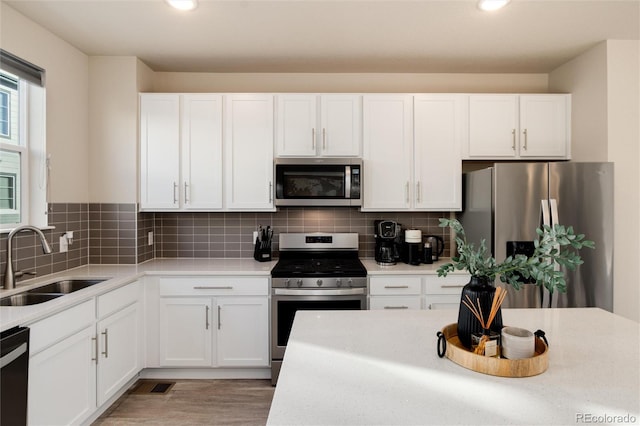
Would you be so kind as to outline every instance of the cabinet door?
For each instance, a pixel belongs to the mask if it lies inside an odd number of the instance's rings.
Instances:
[[[362,98],[360,95],[323,95],[321,98],[321,120],[320,149],[320,155],[325,156],[359,156],[361,152]]]
[[[259,210],[273,210],[273,156],[274,132],[273,95],[247,94],[226,96],[225,109],[225,141],[226,171],[225,175],[226,185],[226,207],[230,209]]]
[[[569,95],[548,95],[520,95],[520,148],[519,152],[521,157],[567,158],[569,140],[568,127]]]
[[[363,205],[362,210],[375,210],[380,211],[407,210],[410,206],[412,150],[413,150],[412,95],[366,95],[363,99]]]
[[[372,310],[421,310],[421,298],[418,294],[417,296],[371,296],[369,302],[369,309]]]
[[[513,158],[517,156],[518,122],[518,95],[469,95],[469,145],[468,150],[469,158]]]
[[[185,366],[192,367],[212,365],[212,329],[211,318],[212,298],[160,298],[159,320],[159,338],[160,366]]]
[[[169,94],[141,94],[140,99],[140,197],[140,209],[158,209],[163,210],[179,208],[179,191],[180,173],[179,169],[180,143],[180,100],[179,95]]]
[[[467,97],[463,95],[420,95],[414,97],[414,195],[413,200],[415,209],[426,210],[461,210],[462,182],[462,165],[461,150],[464,137],[466,133]]]
[[[222,168],[223,164],[222,153],[222,96],[207,94],[182,95],[182,150],[182,185],[181,190],[184,209],[205,209],[210,210],[222,208]]]
[[[268,297],[242,297],[217,298],[218,321],[217,326],[218,330],[217,343],[217,357],[219,366],[269,366],[269,320]]]
[[[114,395],[132,378],[140,371],[143,339],[141,313],[140,306],[137,302],[125,308],[98,322],[98,328],[99,350],[97,372],[97,392],[98,406],[103,404]]]
[[[39,353],[30,358],[29,364],[28,421],[30,425],[60,425],[79,424],[96,410],[96,371],[95,367],[96,347],[94,343],[94,326],[92,325]]]
[[[318,129],[317,122],[317,96],[310,94],[288,94],[288,95],[277,95],[277,113],[276,138],[277,156],[316,156],[317,131]]]

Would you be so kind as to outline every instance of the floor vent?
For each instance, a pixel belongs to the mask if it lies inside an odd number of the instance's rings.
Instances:
[[[175,384],[175,382],[160,382],[153,380],[147,381],[140,381],[137,386],[133,389],[132,394],[153,394],[160,395],[168,393]]]

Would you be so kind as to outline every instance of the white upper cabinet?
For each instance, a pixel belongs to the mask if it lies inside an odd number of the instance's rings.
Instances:
[[[142,94],[140,98],[141,174],[140,207],[144,210],[213,210],[222,208],[222,96],[213,94]]]
[[[285,94],[277,96],[277,110],[276,143],[277,156],[309,157],[318,156],[360,156],[362,142],[361,118],[362,112],[362,96],[346,94],[326,95],[302,94]]]
[[[141,151],[140,160],[140,205],[141,209],[173,210],[179,208],[180,165],[179,161],[180,153],[180,95],[174,94],[142,94],[140,98],[140,147]]]
[[[415,145],[414,156],[414,204],[416,209],[423,210],[462,210],[462,169],[461,148],[466,137],[467,119],[467,95],[447,94],[431,94],[429,95],[415,95],[414,100],[414,141]]]
[[[410,210],[415,211],[440,211],[459,210],[461,206],[461,146],[466,136],[467,97],[463,95],[434,94],[430,95],[370,95],[364,97],[363,133],[364,137],[363,158],[364,199],[362,211],[376,211]]]
[[[520,95],[520,138],[519,151],[520,157],[535,158],[545,157],[550,158],[570,158],[570,123],[571,100],[570,95],[552,94],[553,95]]]
[[[213,210],[222,208],[223,169],[222,146],[222,96],[207,94],[190,94],[182,96],[182,200],[184,209],[201,209]]]
[[[413,154],[413,122],[412,95],[380,95],[365,95],[363,99],[363,203],[362,210],[406,210],[410,208],[410,183],[412,174],[411,165]]]
[[[565,159],[570,158],[570,124],[571,96],[562,94],[517,95],[509,94],[486,95],[469,95],[469,143],[464,145],[463,157],[470,159]]]
[[[226,208],[232,210],[274,210],[273,193],[273,173],[274,120],[273,95],[255,94],[237,94],[225,96],[225,133],[224,146],[225,152]]]

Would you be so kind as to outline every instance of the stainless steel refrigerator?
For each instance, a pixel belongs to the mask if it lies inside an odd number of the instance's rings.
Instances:
[[[464,198],[463,211],[459,216],[469,241],[478,244],[483,237],[488,247],[498,261],[504,260],[508,254],[529,253],[533,250],[533,240],[537,239],[535,229],[544,223],[572,226],[576,232],[585,234],[586,238],[595,242],[596,249],[584,248],[579,252],[584,262],[575,271],[565,270],[568,291],[564,294],[554,293],[551,297],[544,287],[527,284],[518,292],[510,288],[503,307],[599,307],[609,311],[613,310],[613,163],[541,162],[537,163],[497,163],[488,168],[464,174],[463,185]]]

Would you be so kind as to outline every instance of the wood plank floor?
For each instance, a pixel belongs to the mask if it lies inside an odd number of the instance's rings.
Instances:
[[[139,394],[133,392],[138,385],[134,385],[103,414],[93,425],[98,426],[148,424],[157,425],[265,425],[275,388],[271,386],[270,380],[237,380],[162,380],[162,382],[177,382],[166,394]]]

